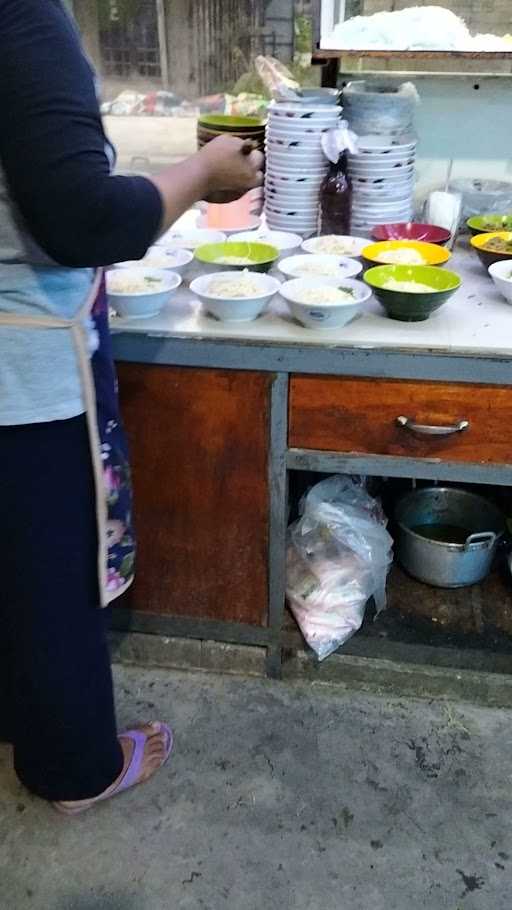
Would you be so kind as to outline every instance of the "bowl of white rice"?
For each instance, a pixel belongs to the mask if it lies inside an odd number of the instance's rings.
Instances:
[[[301,278],[288,281],[281,285],[280,294],[287,302],[293,316],[305,327],[318,330],[338,328],[347,324],[359,314],[362,305],[371,295],[371,291],[360,282],[350,279],[325,278],[321,279],[309,278]]]
[[[271,276],[257,272],[246,270],[241,272],[228,271],[216,272],[196,278],[190,285],[190,290],[202,303],[206,311],[222,322],[250,322],[259,317],[280,288],[280,282]]]
[[[122,262],[115,265],[115,269],[142,268],[160,269],[174,271],[183,276],[184,272],[195,256],[191,251],[179,248],[175,249],[158,246],[152,246],[141,260]]]
[[[106,277],[107,285],[107,294],[109,306],[121,317],[131,319],[149,318],[157,315],[168,302],[182,282],[181,276],[175,272],[149,268],[135,267],[134,268],[114,269],[108,272]]]
[[[335,255],[322,255],[304,254],[284,258],[278,265],[279,270],[289,278],[332,278],[340,280],[356,277],[362,270],[362,264],[353,258]]]

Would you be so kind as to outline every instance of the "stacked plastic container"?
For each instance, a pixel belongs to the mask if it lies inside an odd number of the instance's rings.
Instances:
[[[333,97],[326,102],[274,103],[270,106],[266,140],[265,214],[267,224],[272,229],[297,233],[303,236],[312,236],[318,229],[320,187],[329,169],[329,163],[321,147],[322,134],[328,130],[336,128],[340,120],[341,108],[335,104],[337,98]]]
[[[358,140],[359,154],[348,156],[348,172],[352,185],[352,219],[351,228],[353,233],[369,236],[376,225],[399,222],[408,222],[413,218],[414,210],[416,138],[412,132],[401,136],[380,136],[374,135],[360,136]]]

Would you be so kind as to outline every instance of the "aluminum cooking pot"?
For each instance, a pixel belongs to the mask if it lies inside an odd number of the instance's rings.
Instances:
[[[395,517],[398,527],[396,546],[396,554],[404,569],[412,576],[430,585],[445,588],[454,588],[472,585],[481,581],[488,575],[500,541],[506,530],[504,518],[498,508],[482,497],[462,489],[437,487],[429,487],[409,493],[399,501],[395,511]],[[461,539],[451,543],[451,534]]]

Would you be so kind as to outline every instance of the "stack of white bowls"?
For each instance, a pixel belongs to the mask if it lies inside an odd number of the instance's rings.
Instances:
[[[369,236],[376,225],[411,221],[414,213],[415,165],[417,140],[413,132],[399,137],[390,137],[370,135],[358,137],[359,154],[350,155],[348,161],[348,171],[353,190],[351,232]]]
[[[266,139],[265,215],[268,226],[275,230],[297,233],[303,236],[310,236],[318,232],[319,202],[321,185],[329,169],[329,162],[323,152],[321,144],[322,134],[337,127],[342,109],[335,104],[337,97],[333,96],[328,103],[310,102],[306,100],[301,103],[273,103],[270,108]]]

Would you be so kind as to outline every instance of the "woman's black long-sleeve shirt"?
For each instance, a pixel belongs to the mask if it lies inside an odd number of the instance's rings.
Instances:
[[[60,0],[0,0],[0,159],[11,195],[30,234],[49,257],[61,265],[73,267],[91,267],[142,257],[157,234],[162,218],[163,208],[160,194],[152,182],[142,177],[111,176],[112,154],[102,126],[93,71],[83,52],[76,29]]]

